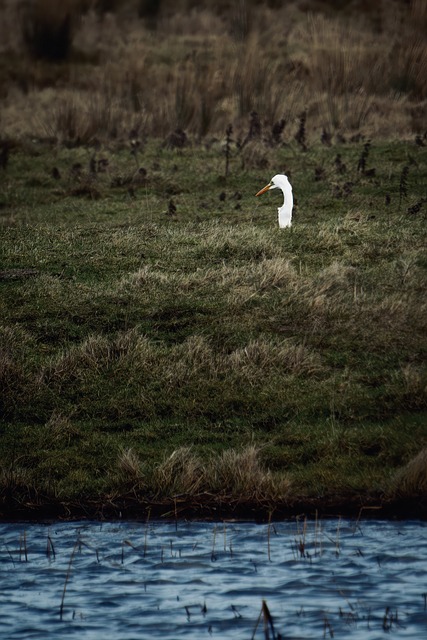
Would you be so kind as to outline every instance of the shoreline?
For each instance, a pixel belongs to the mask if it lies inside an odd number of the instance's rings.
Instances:
[[[275,503],[234,498],[223,498],[212,495],[202,494],[196,497],[178,496],[160,501],[120,498],[114,501],[60,502],[47,502],[34,505],[1,505],[0,510],[0,521],[5,523],[34,522],[76,521],[80,520],[97,521],[133,521],[168,520],[177,522],[181,520],[200,521],[249,521],[261,523],[276,522],[294,518],[314,520],[344,517],[359,520],[375,519],[390,520],[427,520],[427,497],[388,497],[373,494],[364,496],[356,495],[327,496],[320,498],[298,498],[285,500]]]

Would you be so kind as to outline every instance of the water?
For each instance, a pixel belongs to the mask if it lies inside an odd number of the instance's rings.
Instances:
[[[0,524],[0,637],[9,639],[46,638],[105,640],[171,639],[239,639],[264,638],[264,618],[259,619],[264,599],[273,618],[275,632],[288,639],[337,638],[364,640],[384,638],[388,632],[394,638],[424,638],[427,630],[427,522],[350,521],[337,519],[329,521],[297,521],[258,525],[253,523],[114,523]]]

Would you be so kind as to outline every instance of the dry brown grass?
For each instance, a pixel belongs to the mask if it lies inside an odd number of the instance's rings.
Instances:
[[[265,500],[283,500],[289,495],[290,485],[289,478],[283,474],[274,474],[263,468],[259,459],[261,449],[251,444],[238,450],[230,449],[219,455],[212,455],[206,460],[197,455],[191,447],[179,447],[148,472],[144,469],[137,454],[131,449],[123,450],[120,454],[118,463],[121,474],[134,483],[144,484],[152,494],[158,498],[183,496],[195,498],[204,493],[219,495],[223,499],[233,499],[258,501]]]
[[[322,370],[320,358],[303,344],[296,344],[290,340],[285,340],[278,342],[257,338],[244,347],[233,351],[227,359],[231,372],[240,376],[249,381],[257,382],[267,370],[275,368],[282,373],[286,372],[290,375],[312,375]]]
[[[73,380],[76,376],[81,377],[105,370],[114,364],[116,371],[137,365],[141,374],[145,371],[153,371],[157,354],[155,347],[143,336],[139,335],[137,330],[132,329],[126,332],[119,333],[115,338],[109,339],[103,336],[90,336],[79,345],[71,348],[53,359],[47,366],[42,368],[40,375],[40,382],[48,385],[51,380],[59,383],[63,380]]]
[[[118,130],[132,129],[136,118],[132,118],[132,114],[121,108],[119,101],[110,94],[108,86],[101,90],[88,93],[65,90],[58,95],[58,99],[49,106],[44,113],[39,114],[39,125],[49,137],[55,137],[59,142],[70,141],[86,144],[94,142],[98,138],[114,138]]]
[[[56,441],[64,441],[69,445],[73,439],[79,437],[80,433],[79,429],[73,424],[71,418],[63,415],[55,409],[45,426],[46,438],[49,442],[49,444]]]
[[[245,117],[254,110],[260,113],[271,123],[276,121],[283,114],[283,106],[286,90],[285,86],[277,82],[276,78],[280,75],[280,64],[260,56],[261,44],[258,36],[254,33],[239,49],[234,68],[233,77],[233,92],[236,97],[238,116]]]
[[[194,495],[203,491],[203,487],[205,480],[205,468],[199,457],[195,455],[190,447],[181,447],[172,452],[166,459],[155,468],[153,475],[153,481],[154,491],[159,495],[164,495],[175,496],[178,494],[187,494]]]
[[[408,498],[419,497],[427,498],[427,448],[424,448],[401,470],[397,473],[392,483],[392,491],[399,496]]]
[[[118,467],[120,475],[126,482],[139,483],[143,480],[144,473],[143,466],[139,457],[135,451],[130,447],[120,450],[118,461]]]
[[[96,137],[126,137],[137,121],[147,135],[165,136],[178,126],[200,137],[223,134],[229,121],[243,137],[250,112],[255,109],[268,129],[283,117],[287,122],[286,135],[294,136],[298,114],[306,109],[309,137],[322,128],[348,130],[361,129],[385,135],[398,131],[405,135],[417,124],[413,117],[415,107],[427,97],[427,49],[424,29],[425,9],[423,2],[413,2],[408,9],[393,1],[381,17],[380,30],[372,14],[360,15],[350,22],[329,11],[328,15],[303,13],[297,2],[278,8],[246,2],[222,6],[220,11],[208,4],[193,9],[180,2],[173,11],[164,6],[158,17],[156,32],[147,30],[144,21],[135,19],[136,6],[129,2],[116,7],[101,20],[92,10],[82,15],[81,2],[57,3],[47,0],[38,0],[33,11],[60,30],[64,14],[72,16],[68,48],[88,61],[84,65],[72,58],[69,67],[53,70],[51,65],[29,62],[18,70],[13,68],[17,58],[12,56],[4,63],[2,125],[7,135],[38,134],[50,129],[49,135],[86,142]],[[8,46],[19,50],[16,35],[6,34]],[[411,111],[404,98],[411,98]],[[28,95],[21,96],[19,87]]]
[[[352,290],[354,286],[355,275],[356,271],[353,267],[334,261],[330,266],[326,267],[317,274],[316,278],[312,281],[313,290],[312,294],[314,299],[319,296],[334,296],[336,297],[339,292]]]
[[[310,73],[311,83],[318,96],[320,111],[327,120],[331,128],[360,129],[367,123],[372,124],[376,113],[384,103],[398,108],[401,94],[407,94],[422,100],[425,96],[425,79],[427,74],[426,45],[425,35],[413,27],[408,27],[408,19],[403,19],[402,28],[398,32],[393,21],[388,32],[379,33],[362,24],[356,29],[353,22],[347,24],[318,14],[311,17],[306,28],[301,30],[302,58]]]
[[[413,0],[410,4],[409,20],[405,20],[402,26],[404,37],[401,39],[397,38],[395,46],[396,57],[391,61],[397,65],[397,76],[414,99],[427,99],[427,3],[423,0]]]
[[[209,481],[214,490],[242,499],[259,500],[267,499],[272,501],[287,498],[291,485],[289,478],[284,475],[273,475],[269,470],[265,470],[260,463],[259,457],[260,449],[253,445],[248,445],[240,450],[227,450],[216,460],[212,460],[209,469]]]

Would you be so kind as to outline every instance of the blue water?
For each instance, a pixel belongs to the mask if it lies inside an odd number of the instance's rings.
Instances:
[[[388,637],[421,639],[427,636],[427,522],[352,521],[336,519],[317,522],[296,520],[272,524],[234,523],[128,523],[103,523],[91,522],[50,524],[0,524],[0,637],[8,640],[32,638],[63,638],[99,640],[176,639],[238,639],[265,638],[263,617],[259,621],[263,599],[272,615],[275,632],[287,639],[331,638],[366,640]]]

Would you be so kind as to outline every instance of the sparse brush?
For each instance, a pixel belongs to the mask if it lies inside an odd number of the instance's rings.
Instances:
[[[35,120],[42,120],[47,101],[56,102],[65,84],[77,93],[99,88],[101,76],[111,82],[110,98],[119,104],[121,117],[116,124],[119,140],[122,128],[121,122],[138,115],[152,135],[162,136],[175,127],[184,128],[200,138],[210,133],[218,136],[229,121],[236,126],[255,109],[269,128],[282,119],[293,120],[303,107],[307,109],[314,129],[358,128],[363,126],[395,132],[396,124],[404,133],[419,110],[414,129],[422,126],[423,104],[407,105],[403,91],[420,103],[426,96],[426,57],[423,36],[411,3],[410,20],[403,21],[398,34],[393,26],[379,34],[361,19],[348,24],[341,14],[316,12],[308,21],[301,14],[281,28],[282,19],[272,20],[271,4],[242,0],[221,9],[204,2],[196,9],[183,2],[172,8],[158,0],[131,3],[147,21],[146,26],[162,28],[160,46],[153,39],[138,36],[139,21],[131,21],[131,9],[120,11],[121,19],[108,27],[89,14],[81,22],[81,29],[76,30],[82,10],[90,6],[100,13],[122,6],[117,0],[70,0],[60,3],[49,0],[35,0],[22,15],[39,15],[38,21],[48,26],[24,28],[29,49],[41,49],[40,56],[69,59],[72,42],[76,43],[74,60],[80,67],[29,65],[5,72],[3,96],[9,79],[34,95],[24,111],[18,104],[13,113],[21,113],[19,127],[32,133],[27,113]],[[10,110],[8,128],[19,126]],[[273,144],[279,144],[279,132],[272,133]],[[81,56],[92,63],[80,68]],[[43,35],[52,25],[53,36]],[[51,87],[51,98],[47,99],[46,87]],[[233,24],[231,38],[226,27]],[[278,7],[278,19],[285,9]]]
[[[134,157],[137,171],[139,167],[138,155],[141,150],[141,143],[139,139],[135,138],[134,138],[130,140],[131,149],[130,154]]]
[[[101,16],[108,13],[113,13],[119,8],[121,0],[91,0],[91,4],[95,12],[101,15]]]

